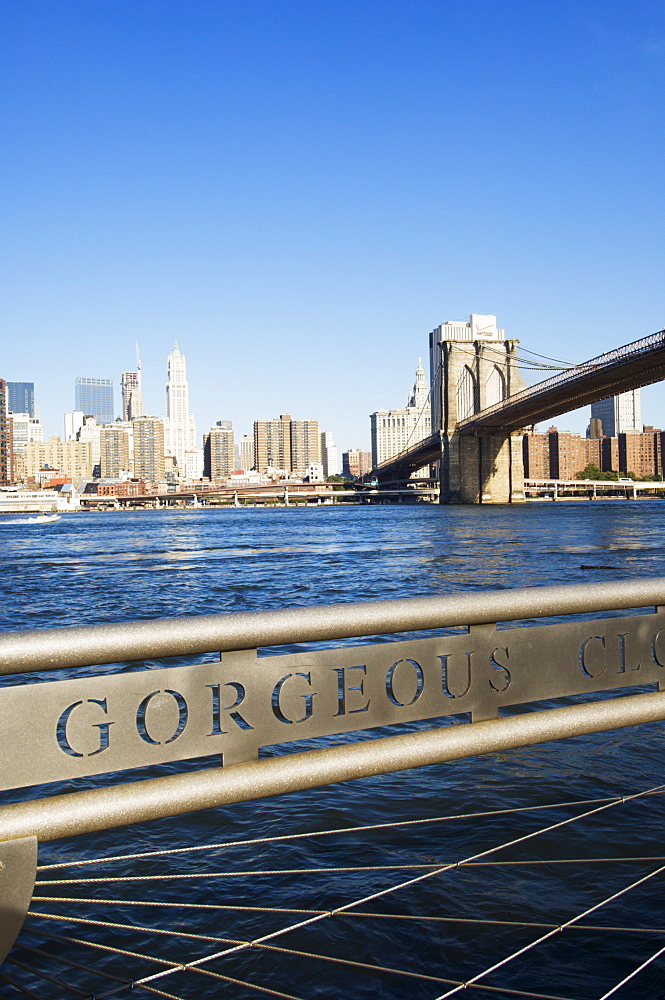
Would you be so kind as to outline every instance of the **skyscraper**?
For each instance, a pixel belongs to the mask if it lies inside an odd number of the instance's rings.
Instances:
[[[7,382],[7,407],[10,412],[15,413],[26,413],[30,417],[35,417],[34,406],[34,383],[26,382]]]
[[[78,377],[75,382],[75,409],[94,416],[98,424],[111,424],[114,420],[113,380],[109,379]]]
[[[406,406],[385,410],[377,411],[370,416],[371,425],[372,463],[373,467],[391,458],[406,448],[429,436],[431,432],[431,415],[429,391],[421,359],[419,358],[414,385]]]
[[[126,372],[121,375],[123,418],[124,421],[130,421],[136,417],[143,415],[143,400],[141,386],[141,375],[140,370],[135,372]]]
[[[595,402],[591,404],[591,418],[600,420],[602,424],[602,434],[606,437],[618,437],[620,433],[642,432],[640,388]]]
[[[196,450],[196,433],[194,419],[189,415],[188,386],[186,375],[186,358],[181,353],[176,340],[173,349],[167,360],[166,417],[164,422],[165,436],[165,453],[174,457],[182,476],[185,474],[185,452]]]

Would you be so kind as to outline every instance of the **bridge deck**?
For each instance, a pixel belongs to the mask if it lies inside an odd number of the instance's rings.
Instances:
[[[662,380],[665,376],[665,329],[566,370],[457,423],[457,432],[466,435],[481,435],[519,430],[598,400]],[[417,468],[440,459],[440,433],[437,432],[377,466],[372,472],[384,483],[402,480]]]

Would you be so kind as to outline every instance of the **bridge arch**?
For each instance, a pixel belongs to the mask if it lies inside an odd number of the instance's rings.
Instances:
[[[493,365],[490,369],[487,376],[485,386],[485,397],[484,406],[488,407],[500,402],[507,398],[507,392],[506,379],[504,374],[497,365]]]
[[[473,373],[468,365],[464,365],[460,372],[457,383],[456,399],[457,421],[463,420],[477,412],[476,401],[476,381]]]

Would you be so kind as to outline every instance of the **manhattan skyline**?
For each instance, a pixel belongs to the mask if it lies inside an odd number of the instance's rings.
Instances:
[[[663,104],[665,76],[665,9],[649,0],[602,6],[590,0],[422,3],[288,0],[189,4],[26,0],[1,6],[4,149],[2,197],[6,248],[2,271],[2,378],[34,382],[45,432],[58,435],[76,375],[114,378],[131,369],[136,339],[142,344],[144,412],[164,413],[165,356],[176,338],[187,352],[190,405],[200,433],[230,417],[241,434],[255,420],[284,411],[315,416],[343,447],[369,447],[369,413],[402,404],[415,359],[425,354],[427,332],[441,323],[477,312],[498,314],[507,334],[528,349],[576,363],[663,328]],[[643,414],[649,423],[665,426],[665,394],[658,384],[643,390]],[[560,418],[560,427],[583,433],[587,410]]]

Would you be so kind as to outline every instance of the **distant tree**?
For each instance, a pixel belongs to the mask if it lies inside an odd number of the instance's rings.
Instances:
[[[576,474],[576,479],[581,480],[612,481],[617,481],[619,477],[618,473],[614,472],[604,472],[594,463],[588,463],[585,468]],[[632,476],[632,474],[629,474],[625,477]]]
[[[343,490],[345,485],[349,483],[349,478],[338,474],[334,474],[327,477],[325,481],[333,484],[333,489],[337,491]]]
[[[601,480],[605,478],[603,473],[597,465],[593,463],[588,463],[585,468],[576,474],[576,479],[581,480]]]

